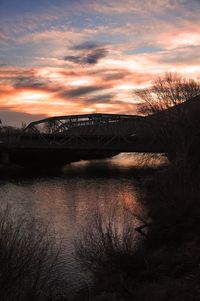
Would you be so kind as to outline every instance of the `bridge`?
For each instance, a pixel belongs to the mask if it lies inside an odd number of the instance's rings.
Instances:
[[[135,115],[103,114],[86,114],[82,115],[76,115],[52,117],[32,122],[22,131],[18,133],[5,134],[1,133],[0,138],[1,141],[0,146],[1,161],[5,163],[9,161],[24,164],[40,165],[47,164],[63,164],[84,159],[103,158],[113,156],[121,152],[164,152],[164,149],[155,142],[152,136],[149,132],[151,126],[148,117],[144,117]]]

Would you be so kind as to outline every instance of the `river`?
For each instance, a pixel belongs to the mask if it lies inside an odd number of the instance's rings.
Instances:
[[[74,247],[73,242],[75,238],[84,224],[90,218],[97,207],[101,209],[105,215],[110,206],[118,208],[118,214],[122,215],[125,207],[130,207],[136,211],[140,206],[137,198],[136,175],[139,167],[143,167],[144,161],[144,157],[132,154],[121,154],[111,159],[91,161],[83,161],[66,165],[62,171],[49,174],[39,171],[33,174],[30,172],[26,175],[20,175],[0,180],[0,194],[1,206],[9,206],[16,216],[26,216],[28,219],[33,217],[48,226],[49,230],[59,234],[64,250],[63,255],[66,275],[72,283],[80,283],[83,279],[83,275],[74,257]],[[157,157],[150,160],[145,160],[151,166],[162,163],[161,157]]]

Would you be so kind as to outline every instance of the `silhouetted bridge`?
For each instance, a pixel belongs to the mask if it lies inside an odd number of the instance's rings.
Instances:
[[[164,151],[160,145],[155,142],[149,132],[150,123],[147,117],[128,115],[104,114],[87,114],[83,115],[77,115],[52,117],[32,122],[22,131],[19,134],[1,135],[1,141],[0,148],[1,158],[4,163],[10,161],[19,163],[36,165],[41,164],[62,164],[83,159],[103,158],[115,155],[121,152],[155,152],[159,153]]]

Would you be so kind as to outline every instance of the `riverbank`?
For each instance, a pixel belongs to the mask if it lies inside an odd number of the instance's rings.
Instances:
[[[116,165],[118,161],[88,162],[81,162],[67,167],[62,176],[51,177],[31,176],[27,182],[27,177],[14,181],[2,181],[1,199],[12,206],[16,218],[18,210],[26,217],[28,208],[29,214],[41,220],[50,226],[55,223],[57,229],[62,230],[62,235],[65,239],[65,254],[63,265],[72,264],[70,257],[72,253],[71,239],[77,229],[83,239],[80,244],[79,236],[76,240],[76,256],[84,269],[90,272],[94,280],[94,286],[83,278],[82,287],[72,294],[68,289],[72,290],[71,283],[64,274],[59,274],[62,280],[56,280],[53,290],[54,296],[59,292],[60,296],[48,300],[93,301],[127,301],[134,300],[138,301],[191,300],[199,300],[199,286],[198,281],[199,273],[200,255],[199,197],[200,193],[199,176],[195,171],[176,164],[165,164],[158,168],[152,167],[148,168],[142,167],[137,168],[126,165],[124,157],[122,159],[123,165]],[[122,212],[124,208],[127,213],[122,224],[122,216],[120,212],[120,224],[116,224],[113,218],[112,210],[107,221],[103,218],[108,213],[106,210],[108,203],[111,209],[113,205],[119,204]],[[89,227],[83,221],[93,214],[97,204],[103,211],[98,211]],[[141,232],[137,225],[147,225]],[[145,208],[145,212],[139,210],[140,206]],[[5,247],[5,240],[2,239],[2,246]],[[76,226],[81,222],[81,229]],[[50,241],[54,242],[54,237],[51,237]],[[12,292],[12,285],[8,290]],[[78,272],[74,277],[79,277]],[[45,300],[42,295],[40,300]],[[131,203],[135,206],[131,209]]]
[[[171,164],[166,169],[159,171],[146,181],[145,186],[145,203],[148,208],[149,214],[152,220],[144,246],[146,253],[145,258],[146,264],[144,270],[138,273],[139,284],[134,293],[134,300],[200,300],[200,286],[198,281],[200,274],[200,225],[199,220],[200,212],[199,199],[200,195],[199,176],[195,171],[190,169],[190,166],[184,166],[181,164]],[[146,275],[141,280],[141,274]]]
[[[178,301],[187,300],[200,300],[200,286],[198,281],[200,274],[200,226],[199,219],[200,213],[199,198],[200,194],[199,175],[182,165],[172,164],[164,168],[143,179],[143,187],[146,191],[142,195],[141,200],[148,209],[148,215],[152,222],[147,222],[148,228],[147,235],[143,237],[142,243],[136,249],[132,248],[126,249],[121,245],[120,249],[115,247],[116,239],[108,229],[104,232],[104,237],[99,239],[100,243],[107,243],[106,237],[110,232],[112,243],[107,244],[106,249],[104,248],[104,256],[98,262],[98,267],[94,253],[85,255],[80,253],[79,256],[85,266],[84,260],[88,257],[91,260],[89,269],[92,270],[91,266],[94,264],[96,268],[93,272],[96,282],[95,295],[94,300],[102,301],[111,300],[161,301],[168,300]]]
[[[119,208],[118,215],[120,219],[124,205],[131,203],[135,203],[136,208],[139,205],[137,201],[137,188],[135,185],[136,178],[143,178],[146,169],[136,168],[138,162],[133,154],[125,154],[111,160],[95,161],[85,161],[68,165],[61,174],[52,174],[47,173],[43,175],[40,170],[34,174],[32,170],[26,174],[18,174],[14,177],[10,175],[6,178],[3,172],[0,183],[1,187],[0,192],[1,208],[8,206],[13,213],[14,221],[17,220],[19,224],[26,218],[27,224],[23,227],[29,227],[29,222],[33,220],[40,225],[41,231],[43,227],[48,229],[50,241],[56,249],[56,244],[54,235],[56,231],[62,243],[62,250],[59,260],[59,277],[63,280],[54,282],[56,287],[52,287],[55,293],[59,292],[59,294],[64,295],[70,300],[79,300],[83,301],[84,295],[87,301],[91,290],[91,282],[88,283],[85,273],[81,273],[80,268],[74,258],[73,240],[77,233],[81,233],[81,229],[88,218],[94,211],[98,207],[102,209],[102,213],[106,215],[107,209],[113,205]],[[11,240],[11,252],[13,247],[16,254],[19,242],[16,239],[16,244]],[[2,248],[6,251],[8,239],[2,239]],[[13,296],[14,292],[13,290],[12,281],[10,281],[9,294]],[[15,233],[15,228],[16,222],[14,222],[12,229],[7,228],[8,232]],[[20,288],[25,292],[30,287],[23,284]],[[1,288],[1,299],[10,300],[3,293]],[[27,260],[23,252],[23,256],[19,256],[22,260],[18,261],[20,263]],[[36,264],[33,273],[41,266]],[[80,288],[79,297],[75,294]],[[10,267],[14,266],[11,262]],[[9,220],[9,216],[5,219]],[[23,235],[23,231],[19,232]],[[41,298],[37,300],[45,300]],[[26,236],[26,230],[24,234]]]

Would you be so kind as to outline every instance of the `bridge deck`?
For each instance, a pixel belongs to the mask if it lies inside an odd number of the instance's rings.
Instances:
[[[53,117],[37,121],[31,123],[26,127],[24,131],[17,135],[1,135],[0,139],[2,143],[0,143],[0,153],[7,153],[13,161],[29,161],[34,160],[43,161],[47,160],[52,161],[78,160],[81,158],[87,158],[111,156],[121,152],[137,152],[162,153],[166,151],[159,143],[155,143],[151,136],[144,117],[127,115],[101,114],[87,114],[83,115]]]

